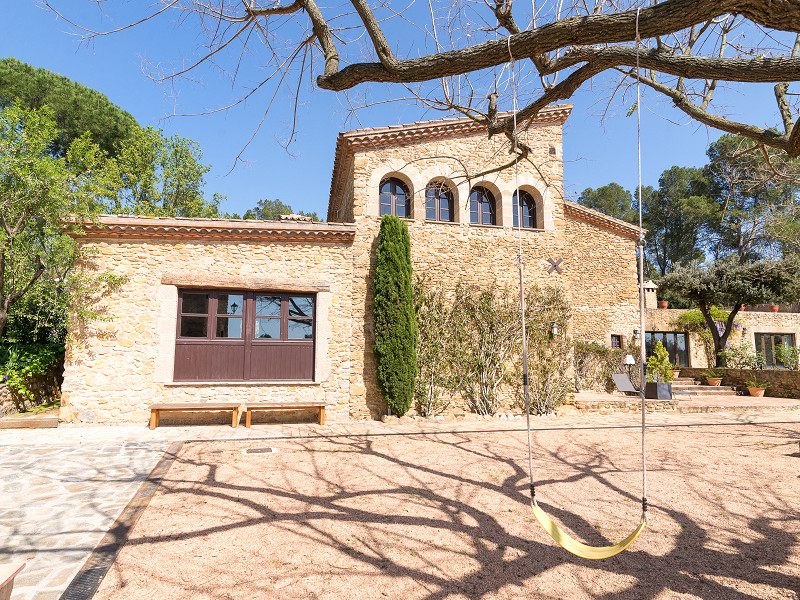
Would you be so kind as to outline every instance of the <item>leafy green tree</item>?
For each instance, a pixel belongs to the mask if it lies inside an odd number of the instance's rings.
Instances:
[[[578,203],[613,217],[632,223],[638,224],[638,209],[634,209],[634,199],[631,193],[618,184],[613,182],[596,189],[588,188],[584,190],[578,198]]]
[[[0,111],[0,337],[4,331],[10,311],[37,284],[58,279],[72,263],[74,244],[64,231],[62,219],[67,214],[77,215],[78,219],[91,217],[96,207],[94,200],[95,195],[107,189],[108,182],[104,177],[105,160],[100,149],[86,136],[74,140],[63,156],[53,156],[50,145],[56,134],[57,126],[50,109],[28,110],[14,103]]]
[[[645,252],[647,257],[656,267],[661,277],[670,272],[676,263],[700,260],[705,256],[700,246],[700,229],[706,219],[707,191],[708,186],[701,169],[674,166],[663,172],[659,180],[659,188],[655,193],[643,194],[643,216],[644,226],[647,230]]]
[[[405,222],[392,215],[385,215],[381,221],[376,254],[374,285],[373,289],[374,347],[378,385],[392,413],[401,416],[407,412],[413,399],[417,367],[416,348],[418,335],[414,302],[409,233]]]
[[[70,144],[88,132],[91,138],[108,155],[115,155],[120,142],[128,138],[139,126],[133,116],[112,103],[104,94],[44,69],[34,67],[9,56],[0,60],[0,106],[5,106],[15,102],[30,110],[49,106],[53,113],[57,128],[52,141],[51,151],[63,156]]]
[[[211,218],[219,216],[220,196],[214,195],[211,200],[206,200],[203,193],[204,177],[211,167],[202,163],[202,152],[195,141],[175,135],[166,138],[161,130],[149,127],[136,129],[131,136],[117,145],[117,153],[113,165],[116,177],[112,191],[103,209],[114,214],[127,214],[157,216],[200,217]]]
[[[279,200],[270,200],[266,198],[258,201],[255,207],[246,211],[243,217],[244,219],[267,220],[279,220],[281,215],[297,214],[303,216],[311,217],[316,223],[319,219],[316,212],[307,213],[302,211],[295,212],[290,205],[284,203]]]
[[[769,260],[741,263],[738,256],[734,254],[713,263],[703,264],[696,263],[680,267],[660,280],[658,288],[670,291],[694,303],[702,314],[713,340],[717,367],[725,367],[725,355],[720,353],[725,350],[736,316],[744,304],[791,302],[800,300],[800,262],[793,259]],[[718,325],[715,321],[714,306],[731,306],[726,321]]]
[[[774,149],[761,149],[753,145],[752,140],[729,134],[722,136],[707,149],[710,163],[705,169],[711,185],[710,194],[711,201],[708,206],[705,227],[713,257],[720,257],[734,252],[742,263],[773,254],[775,240],[769,228],[797,210],[800,187],[800,162]]]

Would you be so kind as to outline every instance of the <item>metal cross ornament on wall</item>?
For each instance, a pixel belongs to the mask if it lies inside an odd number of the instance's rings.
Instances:
[[[556,260],[548,257],[548,261],[551,265],[546,273],[551,274],[555,270],[558,274],[562,274],[562,269],[560,266],[564,258],[559,258]]]

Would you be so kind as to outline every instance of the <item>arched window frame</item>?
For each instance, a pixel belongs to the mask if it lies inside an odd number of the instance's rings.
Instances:
[[[481,186],[474,186],[470,192],[470,221],[472,224],[485,225],[497,225],[497,203],[494,195],[488,188]]]
[[[530,193],[524,190],[519,190],[519,201],[517,192],[514,193],[512,202],[513,206],[513,227],[519,227],[519,212],[520,204],[522,207],[522,228],[533,229],[538,229],[537,216],[537,210],[536,201]]]
[[[390,214],[403,218],[411,218],[411,196],[409,187],[406,183],[399,179],[394,177],[389,177],[382,180],[379,187],[379,216]]]
[[[450,222],[454,222],[454,195],[451,189],[444,181],[428,183],[425,193],[425,201],[426,219],[430,221]]]

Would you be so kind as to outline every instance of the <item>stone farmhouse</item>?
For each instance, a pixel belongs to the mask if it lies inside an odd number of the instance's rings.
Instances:
[[[467,119],[452,119],[346,132],[337,139],[327,222],[223,220],[105,216],[87,228],[79,243],[93,251],[85,267],[128,276],[123,286],[102,301],[111,318],[74,331],[65,362],[61,419],[93,422],[146,421],[152,402],[267,400],[288,404],[324,400],[329,420],[380,418],[387,410],[376,383],[372,349],[371,292],[376,242],[381,214],[392,213],[408,220],[414,271],[446,287],[458,282],[516,286],[519,219],[527,280],[564,289],[573,310],[569,334],[623,348],[638,327],[638,296],[635,253],[636,227],[563,199],[562,127],[572,107],[558,104],[542,111],[523,134],[532,151],[531,162],[519,164],[520,203],[515,202],[515,169],[489,172],[510,160],[507,141],[493,137]]]

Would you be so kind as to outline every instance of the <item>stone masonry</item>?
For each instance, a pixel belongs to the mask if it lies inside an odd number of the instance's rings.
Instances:
[[[413,198],[409,227],[413,268],[417,274],[425,274],[430,281],[452,289],[458,281],[480,285],[518,286],[518,231],[512,227],[513,196],[516,189],[514,167],[483,176],[475,174],[509,163],[509,141],[496,137],[491,139],[464,119],[343,133],[339,137],[327,220],[353,222],[358,226],[353,249],[353,330],[351,388],[351,415],[355,418],[375,418],[385,414],[385,404],[378,390],[372,348],[372,281],[379,221],[379,185],[384,178],[396,177],[406,183]],[[571,107],[557,106],[546,109],[522,136],[533,149],[530,163],[519,164],[519,187],[535,197],[539,229],[521,231],[526,278],[529,283],[559,287],[564,290],[573,310],[569,334],[581,339],[609,344],[612,333],[628,340],[638,322],[638,296],[635,255],[636,227],[563,200],[562,125]],[[426,221],[424,193],[429,183],[444,182],[454,191],[455,223]],[[498,202],[497,226],[470,225],[469,191],[476,184],[490,189]],[[552,264],[548,259],[561,260],[562,273],[548,271]]]
[[[800,313],[751,311],[738,312],[735,318],[736,327],[729,338],[729,344],[738,345],[743,339],[748,342],[751,349],[755,347],[755,333],[777,333],[794,335],[794,340],[800,340]],[[658,309],[648,307],[645,312],[647,327],[647,331],[671,332],[679,330],[671,323],[687,310],[681,309]],[[698,334],[692,333],[688,336],[689,356],[689,367],[706,369],[710,366],[703,343]]]
[[[329,406],[329,419],[346,418],[349,411],[352,261],[351,256],[352,227],[317,224],[291,224],[241,221],[104,217],[102,227],[90,228],[81,244],[95,250],[90,268],[127,276],[124,286],[103,300],[109,319],[92,323],[88,331],[72,331],[75,341],[68,346],[62,392],[61,419],[100,422],[133,420],[146,422],[153,402],[263,400],[282,402],[324,400]],[[314,382],[172,382],[179,287],[316,292],[317,296],[317,358]]]
[[[377,419],[387,409],[376,384],[372,346],[372,281],[379,220],[379,186],[386,177],[397,177],[407,185],[414,199],[409,223],[414,271],[451,290],[459,281],[480,286],[495,284],[515,289],[518,284],[517,255],[521,240],[527,282],[563,288],[573,310],[568,334],[578,339],[610,344],[612,334],[621,335],[625,344],[638,326],[638,297],[635,254],[636,227],[563,199],[562,126],[571,109],[570,105],[547,107],[520,135],[532,149],[530,160],[519,164],[518,186],[535,198],[538,229],[515,230],[512,226],[512,200],[517,184],[507,139],[492,138],[468,119],[455,119],[342,133],[337,141],[327,223],[103,217],[100,225],[87,224],[87,235],[80,238],[81,244],[95,251],[86,267],[128,276],[124,286],[103,300],[110,319],[93,323],[86,331],[72,330],[75,341],[68,348],[62,399],[62,418],[84,421],[144,421],[153,402],[268,399],[284,402],[325,399],[333,419]],[[173,372],[179,287],[276,291],[302,291],[316,294],[315,375],[313,382],[173,382]],[[430,183],[446,183],[454,194],[455,222],[426,221],[424,193]],[[497,201],[497,225],[470,225],[469,192],[476,184],[490,189]]]

